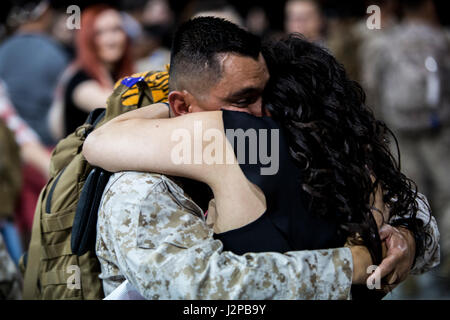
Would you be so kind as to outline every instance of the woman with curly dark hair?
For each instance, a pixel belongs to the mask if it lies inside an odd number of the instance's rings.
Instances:
[[[266,45],[263,51],[271,76],[263,98],[264,107],[271,116],[256,117],[246,113],[226,110],[194,113],[170,119],[153,119],[169,117],[167,105],[157,104],[121,115],[90,134],[83,147],[83,153],[90,163],[110,171],[132,170],[156,172],[198,180],[209,185],[214,193],[216,208],[207,215],[214,224],[215,237],[223,242],[224,249],[237,253],[270,251],[283,252],[295,250],[317,249],[343,246],[350,236],[358,244],[368,248],[374,264],[381,263],[382,251],[377,229],[393,215],[405,218],[399,222],[406,224],[418,237],[423,237],[423,226],[416,222],[417,205],[415,199],[417,194],[413,183],[403,175],[390,152],[387,137],[390,132],[384,124],[374,118],[371,112],[364,104],[364,95],[359,85],[348,79],[342,66],[325,50],[296,36],[292,36],[284,40]],[[227,161],[230,149],[234,160],[239,157],[239,147],[261,154],[261,150],[270,151],[272,156],[278,156],[278,167],[274,174],[262,174],[268,159],[248,160],[251,156],[239,161]],[[229,136],[230,130],[235,133],[239,130],[255,130],[255,150],[250,138],[241,147],[235,143],[236,136]],[[200,123],[203,131],[209,133],[209,139],[195,133]],[[204,150],[211,150],[211,138],[214,137],[214,151],[206,155]],[[173,158],[183,149],[186,159]],[[279,139],[266,139],[273,132]]]
[[[417,188],[414,182],[401,173],[399,163],[390,152],[388,139],[392,138],[400,158],[397,141],[393,133],[383,122],[376,119],[371,111],[365,104],[365,93],[358,83],[349,79],[343,67],[326,50],[303,39],[297,35],[290,35],[287,39],[265,46],[264,54],[271,76],[265,91],[265,106],[271,114],[286,130],[290,154],[304,172],[302,189],[311,196],[310,209],[315,214],[337,218],[343,229],[359,233],[374,254],[380,250],[376,238],[376,231],[371,212],[381,209],[373,207],[371,198],[375,195],[376,190],[382,190],[382,198],[389,216],[378,215],[385,220],[394,215],[404,218],[408,213],[408,219],[398,221],[409,226],[407,227],[420,237],[426,236],[415,218],[417,211]],[[418,254],[424,249],[417,247]]]

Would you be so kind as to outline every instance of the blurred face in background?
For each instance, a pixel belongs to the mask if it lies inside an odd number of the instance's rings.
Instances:
[[[309,41],[316,41],[321,38],[322,22],[321,14],[317,5],[313,0],[291,0],[286,3],[285,12],[285,31],[288,33],[294,33],[294,32],[303,34]]]
[[[173,13],[169,5],[167,0],[151,0],[147,2],[147,3],[142,14],[142,23],[145,25],[162,25],[171,24],[173,21]]]
[[[51,35],[65,46],[69,47],[73,46],[74,39],[75,35],[75,29],[71,29],[66,27],[67,19],[67,12],[55,12],[53,23],[51,29]]]
[[[95,35],[95,42],[98,56],[104,63],[113,64],[119,61],[124,54],[127,42],[127,38],[123,26],[122,18],[118,12],[112,9],[102,12],[97,18],[94,25]]]

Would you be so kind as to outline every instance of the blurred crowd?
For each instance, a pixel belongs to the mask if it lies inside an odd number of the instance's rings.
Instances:
[[[361,84],[367,96],[367,102],[379,119],[385,121],[396,136],[400,145],[402,171],[417,183],[419,190],[427,196],[441,231],[441,266],[431,273],[407,281],[387,298],[450,298],[450,120],[450,32],[441,7],[445,1],[427,0],[382,0],[364,1],[296,0],[280,1],[278,10],[251,1],[243,7],[238,1],[180,1],[158,0],[100,1],[80,2],[74,10],[67,10],[75,1],[22,0],[5,2],[7,8],[2,11],[0,30],[0,230],[11,259],[16,265],[29,244],[35,207],[41,190],[48,178],[51,153],[58,141],[76,130],[85,120],[91,110],[104,106],[116,81],[127,75],[148,70],[164,70],[169,65],[171,34],[177,25],[190,17],[208,15],[223,17],[267,39],[275,39],[295,32],[331,51],[344,66],[353,79]],[[373,11],[366,11],[370,5],[377,5]]]

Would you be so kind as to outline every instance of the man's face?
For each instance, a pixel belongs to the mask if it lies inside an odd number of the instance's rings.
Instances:
[[[218,59],[221,65],[222,75],[219,81],[210,88],[209,92],[195,98],[195,100],[191,105],[191,112],[209,111],[213,111],[222,109],[240,111],[250,113],[256,116],[262,116],[262,93],[266,85],[269,78],[268,70],[264,59],[260,53],[258,60],[252,58],[229,53],[219,55]]]

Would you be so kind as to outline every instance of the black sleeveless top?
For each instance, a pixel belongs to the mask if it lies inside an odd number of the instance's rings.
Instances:
[[[85,111],[75,102],[73,98],[73,94],[78,85],[86,81],[95,80],[82,69],[78,69],[67,82],[64,94],[64,102],[65,108],[64,115],[65,131],[65,135],[71,134],[73,132],[80,126],[84,124],[89,115],[89,112]],[[115,82],[118,78],[114,73],[110,73],[111,77]],[[101,108],[106,106],[103,105],[97,106],[93,105],[92,107]]]
[[[288,251],[322,249],[340,247],[345,243],[346,237],[338,234],[339,223],[314,215],[308,211],[308,195],[301,190],[302,173],[291,158],[283,131],[276,121],[269,117],[256,117],[246,113],[223,110],[223,121],[228,139],[233,147],[240,166],[247,179],[259,187],[266,197],[267,209],[258,219],[240,228],[214,235],[215,239],[220,239],[224,246],[224,250],[231,251],[237,254],[243,254],[249,252],[284,252]],[[251,139],[245,138],[245,148],[239,148],[237,134],[233,135],[239,128],[248,133]],[[256,161],[249,153],[244,156],[239,154],[243,150],[258,154]],[[266,173],[275,173],[270,175]]]
[[[65,110],[64,114],[65,132],[65,136],[75,131],[77,127],[83,124],[86,120],[89,114],[89,113],[83,110],[77,105],[73,99],[73,93],[76,87],[83,82],[87,81],[92,79],[84,70],[80,69],[73,75],[67,83],[64,94],[64,98]]]
[[[224,126],[227,137],[233,147],[240,166],[247,179],[259,187],[265,195],[267,208],[265,212],[256,220],[240,228],[218,234],[214,234],[214,238],[219,240],[223,243],[224,251],[230,251],[240,255],[250,252],[280,252],[323,249],[341,247],[345,244],[347,236],[344,232],[339,232],[339,223],[330,219],[322,218],[308,211],[309,196],[301,190],[302,176],[302,170],[298,168],[290,155],[285,135],[282,129],[275,120],[269,117],[256,117],[246,113],[222,110]],[[370,290],[364,285],[351,285],[352,300],[380,300],[386,294],[381,291]],[[250,139],[245,139],[245,148],[239,148],[238,140],[233,132],[241,129],[255,140],[256,146],[250,143]],[[248,154],[240,158],[239,152],[243,149],[247,154],[250,150],[258,155],[256,161]],[[277,170],[273,170],[271,175],[262,174],[261,169],[272,166]],[[274,164],[278,155],[278,166]]]

